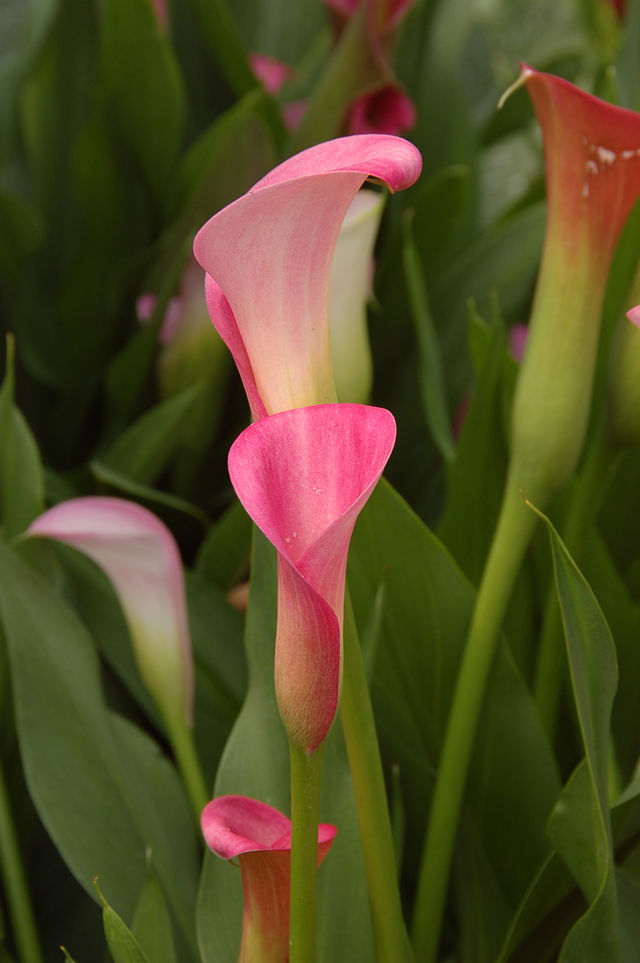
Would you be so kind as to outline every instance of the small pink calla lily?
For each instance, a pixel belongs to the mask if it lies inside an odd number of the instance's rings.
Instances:
[[[275,684],[280,713],[291,740],[308,754],[315,750],[327,734],[338,707],[341,683],[344,586],[348,547],[355,520],[375,486],[390,455],[395,439],[395,421],[387,410],[360,405],[342,404],[304,408],[283,412],[254,423],[239,436],[228,455],[231,481],[247,512],[278,550],[278,611],[275,663]]]
[[[118,595],[130,633],[140,675],[166,718],[191,725],[193,712],[193,672],[190,637],[186,607],[182,564],[176,543],[166,526],[154,515],[143,507],[123,499],[108,497],[84,497],[67,501],[55,506],[36,519],[28,529],[28,534],[55,539],[69,544],[92,559],[108,576]]]
[[[212,800],[203,810],[201,820],[202,831],[207,845],[217,855],[226,860],[238,859],[241,869],[244,893],[244,918],[239,963],[285,963],[289,958],[289,926],[291,823],[287,817],[269,805],[244,796],[228,795]],[[335,826],[321,823],[318,828],[318,866],[324,860],[336,835]]]
[[[363,135],[342,138],[314,146],[279,165],[243,196],[212,217],[195,236],[194,254],[207,273],[207,301],[212,320],[233,354],[245,386],[254,418],[298,407],[337,400],[332,375],[328,312],[329,282],[333,254],[340,227],[352,200],[367,176],[383,181],[393,192],[414,183],[422,167],[418,149],[401,138],[382,135]]]

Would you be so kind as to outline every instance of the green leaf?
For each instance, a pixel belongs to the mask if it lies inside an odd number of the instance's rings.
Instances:
[[[87,633],[71,609],[15,554],[0,544],[0,609],[9,652],[18,735],[26,781],[40,817],[72,873],[91,895],[93,878],[99,874],[108,900],[126,921],[131,919],[146,875],[146,849],[151,846],[157,874],[180,927],[187,961],[191,956],[196,867],[195,829],[184,791],[172,766],[162,757],[155,742],[130,723],[107,711],[100,687],[97,660]]]
[[[201,384],[195,384],[191,388],[152,407],[137,419],[100,457],[100,462],[108,468],[125,476],[142,485],[151,485],[168,467],[180,449],[186,429],[202,389]]]
[[[551,523],[542,513],[534,509],[546,524],[550,539],[558,597],[563,619],[573,690],[585,751],[585,759],[573,773],[549,822],[549,835],[555,847],[567,864],[590,904],[587,911],[574,926],[565,941],[559,958],[562,963],[595,963],[604,959],[622,960],[618,919],[614,858],[612,846],[608,795],[610,718],[617,682],[617,667],[615,649],[609,628],[590,587],[578,569]]]
[[[491,328],[472,315],[472,330],[481,325],[485,336],[483,348],[484,357],[462,426],[456,458],[449,471],[449,484],[445,510],[437,532],[470,579],[477,584],[480,578],[500,508],[506,467],[506,447],[501,414],[502,391],[506,354],[506,338],[503,325],[497,322]]]
[[[239,580],[247,575],[250,552],[252,526],[249,518],[239,501],[235,500],[211,529],[200,547],[196,561],[196,569],[215,585],[224,590],[228,590],[237,584]]]
[[[180,214],[173,229],[178,237],[195,232],[208,217],[246,191],[277,162],[273,139],[262,115],[264,93],[261,89],[252,91],[213,122],[199,137],[184,156],[179,169],[176,189]]]
[[[36,248],[43,238],[44,225],[37,209],[26,200],[5,190],[0,190],[0,266],[6,277],[12,276],[18,279],[20,269],[24,261]]]
[[[435,444],[446,461],[451,461],[455,453],[455,444],[451,429],[451,421],[446,397],[444,375],[438,340],[430,310],[421,259],[412,235],[412,219],[407,217],[404,222],[403,259],[412,314],[420,358],[420,385],[424,414]]]
[[[287,739],[276,707],[273,678],[273,658],[276,612],[276,576],[275,553],[264,537],[256,532],[252,569],[252,582],[245,640],[249,670],[249,688],[246,700],[227,745],[216,779],[215,794],[242,793],[264,801],[289,813],[289,767]],[[335,725],[329,736],[325,748],[320,820],[338,825],[338,835],[319,873],[318,914],[318,959],[324,963],[345,959],[359,963],[368,963],[374,956],[368,903],[355,806],[340,727]],[[242,923],[242,887],[238,867],[210,855],[205,861],[198,902],[197,920],[199,944],[202,958],[231,963],[237,959]]]
[[[14,342],[10,336],[7,341],[7,353],[5,377],[0,392],[0,502],[2,526],[5,538],[9,539],[25,530],[31,521],[44,510],[43,496],[44,486],[41,461],[37,445],[23,416],[14,406]]]
[[[95,460],[90,463],[89,467],[92,474],[97,480],[127,495],[136,500],[166,507],[180,514],[189,516],[198,522],[200,526],[205,528],[209,526],[210,520],[206,513],[190,502],[161,490],[149,487],[133,481],[126,476],[104,465],[99,460]]]
[[[414,215],[412,222],[415,243],[426,272],[427,279],[430,284],[437,276],[453,245],[460,240],[471,199],[470,170],[468,166],[459,164],[445,167],[439,170],[423,182],[414,203]]]
[[[246,50],[237,24],[226,0],[192,0],[201,28],[220,69],[227,82],[236,95],[243,95],[257,85],[258,81],[250,69]]]
[[[103,924],[106,941],[114,963],[149,963],[149,959],[142,950],[138,942],[117,912],[111,907],[102,894],[96,878],[93,884],[103,908]]]
[[[14,135],[17,108],[16,101],[20,86],[50,24],[56,9],[56,0],[5,0],[0,7],[0,167],[4,161]]]
[[[470,378],[469,358],[466,349],[468,330],[468,303],[470,298],[476,302],[478,311],[482,316],[491,317],[495,292],[498,293],[501,312],[506,327],[517,320],[522,320],[521,314],[530,295],[538,264],[544,234],[545,204],[534,204],[502,221],[468,246],[441,271],[430,292],[432,312],[440,332],[445,368],[448,373],[449,389],[453,397],[461,399],[468,390]]]
[[[108,0],[103,7],[101,37],[102,42],[101,65],[105,100],[123,137],[139,163],[152,190],[159,199],[165,196],[167,181],[176,159],[182,135],[185,102],[182,76],[170,44],[158,25],[150,0]]]
[[[154,876],[150,875],[144,885],[135,912],[132,924],[132,933],[150,963],[177,963],[170,918],[166,902],[161,888]]]
[[[381,482],[365,507],[356,525],[350,550],[349,584],[358,623],[365,626],[380,585],[384,584],[384,599],[372,694],[386,764],[398,764],[407,812],[407,839],[420,839],[424,829],[424,815],[448,717],[450,703],[474,598],[473,590],[448,552],[385,481]],[[549,849],[544,826],[560,789],[556,766],[530,694],[504,645],[497,647],[471,764],[457,858],[462,869],[466,866],[465,838],[470,838],[469,864],[482,868],[496,893],[494,929],[480,959],[492,960],[504,935],[498,921],[505,922],[505,905],[513,912]],[[476,920],[491,890],[479,886],[466,890],[465,914]],[[418,848],[408,850],[405,872],[417,871]],[[472,903],[473,895],[482,902],[480,909]],[[419,559],[419,564],[406,564],[410,559]]]

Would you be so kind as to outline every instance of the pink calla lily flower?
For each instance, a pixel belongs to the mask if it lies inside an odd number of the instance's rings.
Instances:
[[[255,419],[280,411],[337,400],[332,373],[328,314],[329,281],[333,254],[340,227],[351,202],[367,176],[381,180],[393,191],[410,186],[420,174],[421,158],[415,146],[400,138],[383,135],[362,135],[342,138],[314,146],[279,165],[247,193],[211,218],[195,236],[194,255],[207,273],[207,301],[212,320],[233,355],[242,378]]]
[[[285,963],[289,958],[289,925],[291,822],[287,817],[269,805],[244,796],[228,795],[212,800],[203,810],[201,820],[202,831],[207,845],[217,855],[226,860],[238,859],[241,869],[244,893],[244,918],[239,963]],[[324,860],[336,835],[336,828],[329,824],[320,824],[318,828],[318,866]]]
[[[114,497],[82,497],[61,503],[38,517],[27,530],[29,534],[63,541],[92,559],[105,573],[112,583],[120,601],[130,633],[140,675],[166,718],[191,725],[193,713],[193,669],[182,565],[177,545],[169,530],[153,513],[134,503]]]
[[[357,517],[381,475],[395,442],[395,421],[387,410],[352,404],[332,404],[286,411],[256,422],[238,437],[229,454],[229,473],[237,494],[250,516],[278,550],[278,613],[275,662],[275,684],[280,713],[291,740],[308,754],[315,750],[325,737],[337,711],[341,685],[344,584],[349,541]]]

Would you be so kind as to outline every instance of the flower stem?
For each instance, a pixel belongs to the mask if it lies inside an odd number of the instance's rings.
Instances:
[[[413,921],[413,941],[416,958],[423,963],[436,961],[443,913],[467,772],[480,712],[505,610],[523,557],[536,524],[536,516],[525,504],[519,490],[508,478],[500,515],[477,596],[451,708],[435,786],[420,874]]]
[[[411,951],[402,912],[396,872],[396,861],[383,772],[373,714],[362,656],[350,599],[347,592],[345,600],[344,635],[344,672],[341,708],[341,718],[349,760],[360,829],[378,961],[400,963],[410,957]]]
[[[10,804],[4,781],[4,775],[0,765],[0,874],[3,882],[7,905],[11,921],[13,934],[20,959],[25,963],[42,963],[42,958],[35,921],[30,901],[27,884],[22,865],[11,812]]]
[[[290,963],[313,963],[316,956],[316,923],[319,809],[323,746],[309,755],[290,740],[292,845],[291,852],[290,928]]]
[[[594,521],[613,471],[618,462],[618,453],[608,444],[604,421],[599,426],[591,440],[562,531],[563,540],[569,550],[578,561],[584,545],[585,539]],[[555,737],[560,699],[564,675],[564,646],[562,622],[553,584],[546,599],[536,672],[533,689],[540,716],[552,743]]]
[[[188,796],[199,826],[202,811],[210,799],[210,795],[207,790],[200,764],[196,751],[192,732],[181,717],[171,719],[165,716],[167,734]]]

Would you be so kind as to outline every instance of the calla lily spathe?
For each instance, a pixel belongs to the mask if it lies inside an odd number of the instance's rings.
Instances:
[[[289,912],[290,890],[291,824],[289,819],[273,807],[245,796],[229,795],[212,800],[203,811],[201,819],[202,832],[209,848],[218,856],[226,860],[238,859],[242,875],[244,898],[243,927],[239,963],[285,963],[289,958]],[[320,824],[318,828],[318,866],[322,863],[330,848],[336,833],[335,827],[329,824]]]
[[[395,421],[387,410],[362,405],[336,404],[290,410],[255,422],[238,437],[229,454],[229,472],[235,491],[250,516],[278,551],[278,610],[275,662],[275,687],[280,713],[291,740],[307,753],[314,751],[326,736],[338,706],[341,685],[344,584],[349,541],[357,517],[381,475],[395,442]]]
[[[367,327],[367,301],[370,295],[373,270],[373,252],[384,204],[384,195],[364,188],[356,194],[343,221],[335,248],[331,269],[329,295],[329,315],[332,365],[338,400],[344,402],[368,402],[371,391],[373,370]]]
[[[193,668],[190,635],[187,615],[182,564],[175,540],[164,524],[150,511],[127,500],[110,497],[83,497],[60,503],[37,518],[28,529],[28,534],[50,538],[67,543],[93,560],[109,578],[119,598],[129,630],[139,672],[165,718],[192,725],[193,712]]]
[[[543,507],[573,473],[581,451],[589,415],[604,293],[614,250],[626,220],[640,192],[640,114],[604,102],[560,78],[536,71],[524,64],[518,85],[526,84],[543,133],[548,207],[546,239],[530,323],[530,332],[514,399],[511,476],[513,485],[519,487],[536,505]]]
[[[314,146],[279,165],[243,196],[212,217],[195,236],[194,255],[207,273],[207,301],[212,320],[233,354],[245,386],[254,418],[304,406],[337,400],[332,371],[328,313],[330,271],[338,233],[353,198],[367,177],[379,179],[393,191],[410,186],[420,174],[421,158],[415,146],[400,138],[382,135],[364,135],[341,138]]]

